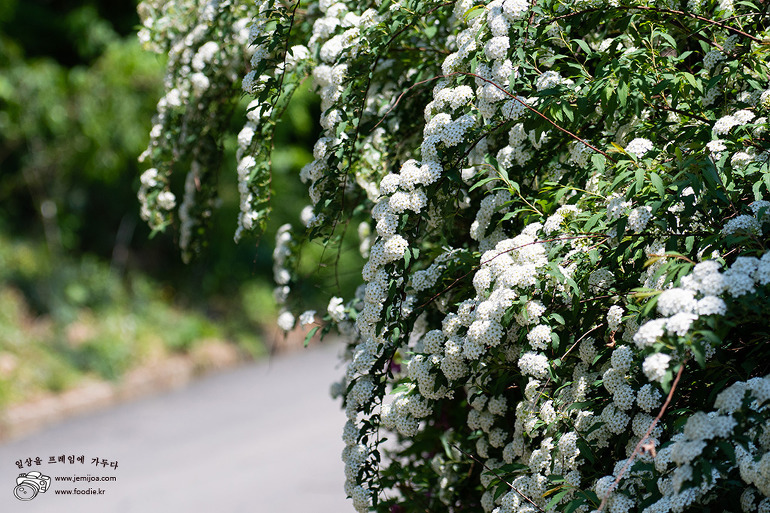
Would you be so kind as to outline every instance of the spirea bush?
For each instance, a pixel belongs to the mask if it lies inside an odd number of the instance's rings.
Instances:
[[[346,492],[357,511],[589,512],[770,511],[770,288],[770,208],[768,42],[768,1],[699,0],[650,2],[525,0],[461,1],[404,0],[289,2],[158,0],[140,4],[144,27],[139,35],[151,49],[170,53],[165,96],[160,100],[140,192],[143,215],[156,230],[176,225],[184,255],[196,253],[215,202],[222,138],[231,123],[240,126],[237,172],[241,205],[235,238],[261,233],[269,210],[271,137],[294,90],[304,82],[321,96],[320,137],[298,178],[308,185],[308,204],[296,226],[279,229],[275,252],[276,298],[285,306],[278,323],[286,331],[297,325],[291,294],[299,251],[310,240],[334,246],[348,228],[358,231],[365,263],[356,297],[331,297],[321,331],[336,330],[347,338],[346,372],[332,392],[340,397],[348,419],[343,429]],[[252,98],[246,120],[230,120],[231,106],[244,94]],[[187,174],[182,202],[170,188],[171,172]],[[314,323],[315,312],[304,312],[300,324]]]

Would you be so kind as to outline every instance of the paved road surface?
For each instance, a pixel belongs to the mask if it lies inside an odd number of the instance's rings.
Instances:
[[[341,432],[345,417],[328,393],[330,383],[343,373],[337,365],[337,345],[308,349],[294,355],[284,356],[199,380],[187,388],[68,421],[0,447],[0,512],[199,513],[228,512],[270,513],[345,513],[353,511],[352,504],[344,498]],[[37,470],[52,478],[49,490],[28,501],[17,501],[13,493],[18,473]],[[116,476],[116,482],[68,483],[53,480],[57,476],[90,476]],[[73,488],[104,490],[102,495],[65,496],[54,492]],[[85,456],[85,462],[48,464],[49,456]],[[43,465],[18,470],[15,460],[40,457]],[[90,460],[96,458],[119,462],[117,468],[94,466]]]

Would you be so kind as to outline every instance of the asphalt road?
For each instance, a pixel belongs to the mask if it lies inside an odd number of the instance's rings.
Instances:
[[[183,389],[69,420],[28,437],[0,446],[0,512],[199,513],[223,512],[278,513],[343,513],[354,511],[343,490],[344,475],[340,454],[343,447],[341,434],[345,419],[337,403],[329,397],[329,385],[343,373],[337,362],[338,346],[324,345],[204,378]],[[18,474],[35,470],[52,478],[48,490],[25,502],[14,497]],[[115,477],[113,482],[64,482],[55,478],[68,476]],[[82,491],[93,489],[95,494],[64,495],[60,492],[75,489]],[[30,494],[33,488],[27,484],[20,492]],[[65,456],[65,463],[58,462],[58,456]],[[69,463],[67,456],[75,456],[74,463]],[[17,468],[16,461],[21,460],[23,469]]]

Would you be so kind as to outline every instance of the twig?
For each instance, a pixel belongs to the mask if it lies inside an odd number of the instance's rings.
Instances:
[[[485,78],[473,73],[465,72],[458,72],[454,74],[459,74],[471,76],[488,83],[494,86],[511,98],[518,102],[526,108],[547,121],[556,128],[582,143],[596,152],[601,154],[614,163],[618,162],[605,152],[597,148],[578,136],[559,125],[536,109],[519,98],[515,95],[493,81]]]
[[[602,499],[598,511],[602,511],[608,500],[613,490],[618,484],[626,472],[630,467],[635,458],[660,419],[661,419],[669,404],[682,374],[685,365],[688,360],[684,360],[681,364],[665,402],[661,408],[658,414],[636,446],[633,452],[609,489],[606,494]]]
[[[473,455],[465,451],[456,444],[452,443],[452,446],[481,465],[488,471],[493,473],[503,481],[508,486],[525,500],[534,506],[539,511],[545,513],[545,511],[532,500],[519,490],[511,483],[505,480],[498,474],[497,469],[492,469]]]
[[[439,75],[425,79],[414,84],[401,93],[395,102],[372,129],[373,130],[379,126],[393,109],[398,105],[402,97],[412,89],[427,82],[443,78],[449,78],[453,76],[461,75],[470,76],[488,83],[494,86],[508,96],[521,104],[526,108],[545,120],[559,130],[565,133],[574,139],[582,143],[596,152],[601,154],[614,163],[618,162],[609,155],[568,130],[562,127],[503,87],[493,81],[470,72],[456,72],[444,75]]]
[[[674,113],[681,114],[708,124],[712,123],[712,121],[705,118],[705,117],[678,109],[671,107],[665,106],[653,105],[653,107],[659,110],[669,111]]]
[[[761,43],[762,40],[741,30],[711,19],[688,12],[680,11],[671,9],[645,6],[616,6],[608,9],[621,10],[639,10],[672,14],[680,16],[684,16],[699,20],[746,37],[757,43]],[[599,10],[596,7],[558,16],[545,21],[546,24],[555,21]]]
[[[673,14],[680,16],[685,16],[705,22],[746,37],[757,43],[761,43],[762,40],[739,29],[727,25],[723,23],[688,12],[664,8],[644,6],[621,6],[616,9],[632,10],[631,9],[643,10]]]
[[[684,260],[689,263],[694,265],[697,263],[696,262],[689,258],[683,255],[676,254],[670,253],[666,253],[662,254],[650,254],[649,257],[667,258],[671,258]]]
[[[587,238],[606,238],[606,235],[600,234],[593,235],[589,234],[581,235],[565,237],[559,237],[550,239],[538,240],[528,243],[503,251],[483,262],[481,262],[463,275],[457,278],[450,284],[442,290],[435,294],[424,303],[415,308],[423,308],[440,296],[453,288],[460,282],[469,275],[479,269],[484,265],[490,262],[500,256],[522,248],[527,246],[549,242]]]
[[[371,130],[373,132],[385,119],[399,103],[404,95],[406,94],[414,88],[425,83],[435,80],[448,77],[448,75],[438,75],[418,82],[412,85],[402,92],[398,97],[394,103],[385,113],[381,118],[374,126]]]

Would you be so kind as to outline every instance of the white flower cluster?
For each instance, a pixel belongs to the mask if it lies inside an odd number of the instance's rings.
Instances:
[[[738,257],[724,273],[720,272],[720,264],[713,260],[707,260],[695,265],[691,274],[681,277],[681,286],[663,291],[657,298],[657,311],[664,317],[648,321],[639,327],[633,338],[634,343],[641,349],[651,347],[664,336],[686,337],[695,322],[702,316],[724,316],[727,312],[727,305],[721,296],[726,294],[734,299],[756,291],[756,285],[764,286],[770,283],[770,251],[760,258],[752,257]],[[672,357],[662,353],[654,353],[646,358],[643,367],[646,376],[652,381],[659,381],[664,377]],[[714,354],[714,348],[705,341],[693,341],[692,344],[701,344],[707,360]]]
[[[291,256],[293,239],[291,235],[291,225],[286,224],[279,227],[276,233],[276,242],[273,254],[273,277],[276,287],[274,290],[274,297],[278,305],[284,305],[290,292],[289,282],[291,281],[291,275],[290,270],[286,267],[287,259]],[[294,315],[283,307],[278,318],[278,326],[284,331],[289,331],[294,327],[295,321]]]
[[[560,230],[564,222],[580,213],[580,209],[574,205],[563,205],[558,208],[554,214],[547,219],[543,226],[543,230],[546,234],[550,235],[558,230]]]
[[[513,462],[524,465],[512,481],[517,491],[495,497],[491,474],[482,472],[480,505],[487,513],[561,509],[577,495],[573,490],[554,498],[550,475],[564,475],[565,488],[596,491],[612,513],[632,511],[650,497],[640,471],[628,471],[615,492],[613,486],[628,458],[596,475],[600,464],[587,461],[586,443],[597,454],[630,458],[663,401],[660,384],[687,355],[667,348],[662,339],[711,358],[714,348],[691,335],[706,319],[727,316],[730,302],[751,295],[770,281],[770,258],[739,257],[724,273],[714,260],[704,260],[675,287],[665,288],[674,240],[667,235],[703,228],[683,216],[710,194],[693,181],[677,203],[664,198],[661,208],[614,176],[619,167],[596,155],[592,147],[540,120],[534,109],[561,126],[575,124],[581,137],[599,149],[614,141],[639,158],[660,153],[659,167],[675,170],[666,132],[696,121],[693,116],[597,106],[582,119],[572,119],[592,86],[589,75],[579,78],[562,62],[569,53],[588,63],[602,53],[635,67],[648,51],[627,32],[610,39],[563,23],[563,14],[619,6],[612,0],[581,0],[568,7],[535,6],[526,0],[457,1],[451,9],[426,10],[425,24],[435,36],[423,41],[420,31],[403,20],[416,17],[411,4],[374,2],[365,12],[356,3],[325,0],[309,5],[301,24],[310,41],[287,41],[285,62],[267,71],[271,44],[254,47],[242,85],[251,95],[298,70],[308,71],[321,101],[321,132],[310,163],[299,172],[311,200],[300,216],[314,234],[330,216],[349,213],[348,198],[371,213],[371,219],[357,219],[364,280],[353,299],[331,298],[325,312],[349,341],[345,377],[337,387],[348,420],[343,431],[346,490],[358,512],[371,509],[378,464],[374,451],[379,427],[397,434],[393,456],[406,474],[417,462],[401,450],[420,437],[433,436],[444,408],[458,408],[473,436],[469,442],[451,428],[445,432],[492,470]],[[730,413],[720,411],[705,428],[702,414],[693,416],[673,439],[661,425],[649,430],[653,447],[660,447],[666,435],[671,443],[653,455],[638,456],[654,466],[662,499],[650,511],[679,511],[712,491],[708,485],[688,492],[689,470],[712,440],[730,435]],[[703,145],[716,166],[730,150],[730,170],[752,173],[764,152],[731,139],[763,109],[769,96],[726,76],[703,94],[703,115],[712,120],[731,111],[711,126],[715,140]],[[253,180],[263,163],[254,150],[272,113],[268,105],[253,103],[236,141],[241,204],[237,237],[261,222]],[[216,83],[205,71],[216,64],[224,44],[201,38],[192,56],[188,91],[168,92],[166,105],[183,105],[188,95],[205,95]],[[662,290],[657,299],[657,319],[644,319],[624,290],[637,257],[609,255],[608,248],[622,251],[629,240],[653,262],[640,272],[639,284]],[[435,471],[438,493],[429,497],[453,508],[456,482],[464,477],[455,464],[466,457],[451,446],[426,462]],[[285,305],[291,279],[292,235],[283,227],[277,235],[274,274],[278,302]],[[759,235],[770,214],[764,201],[752,205],[753,215],[728,220],[722,233]],[[734,37],[693,67],[698,81],[722,68],[741,41]],[[297,316],[282,308],[278,321],[283,330],[316,322],[314,310]],[[762,490],[765,467],[745,462],[741,471],[753,489]],[[692,0],[692,12],[720,16],[735,9],[725,1],[716,6]],[[445,54],[443,62],[400,63],[400,55]],[[628,230],[605,241],[604,225],[623,219]],[[247,41],[264,41],[269,24],[258,18]],[[394,35],[391,53],[371,57],[384,35]],[[142,177],[149,190],[165,187],[163,172]],[[196,192],[192,175],[182,210],[191,214]],[[568,318],[574,307],[589,312],[588,302],[596,307],[586,322]],[[216,4],[210,4],[201,20],[216,20]],[[175,198],[157,195],[158,204],[173,207]],[[537,63],[537,70],[521,63],[521,52]],[[360,89],[361,67],[367,70],[365,95]],[[272,13],[272,2],[251,8]],[[627,446],[617,447],[616,439],[627,434]],[[658,172],[672,191],[674,179]],[[680,4],[666,0],[665,8],[680,9]],[[633,134],[655,134],[654,142]],[[743,503],[758,502],[748,491]],[[554,182],[565,186],[552,197]],[[660,118],[669,124],[658,134]],[[762,459],[763,447],[751,454]]]
[[[647,153],[652,150],[654,146],[653,146],[652,142],[647,139],[643,138],[636,138],[629,142],[626,146],[625,151],[632,153],[639,157],[643,157]]]
[[[692,479],[694,467],[707,446],[720,440],[734,451],[737,466],[740,470],[740,476],[747,486],[740,501],[754,505],[755,499],[752,489],[766,496],[770,496],[770,437],[763,437],[759,445],[751,444],[747,446],[733,441],[733,434],[740,425],[734,414],[746,408],[744,398],[750,398],[748,407],[754,415],[767,416],[770,397],[770,375],[737,382],[721,391],[714,402],[715,411],[706,412],[697,411],[688,418],[682,431],[671,438],[671,442],[655,454],[654,465],[657,471],[665,476],[659,479],[659,487],[664,496],[643,511],[648,513],[676,511],[683,506],[687,506],[702,498],[725,477],[715,469],[710,479],[704,479],[699,486],[683,485]],[[744,511],[758,511],[756,509],[744,507]]]
[[[732,203],[765,192],[759,176],[768,160],[765,115],[770,105],[765,58],[754,44],[767,34],[738,34],[730,26],[759,27],[749,3],[687,1],[690,16],[679,20],[689,33],[708,19],[712,52],[701,52],[700,41],[676,36],[676,54],[649,46],[635,31],[619,28],[611,13],[622,7],[616,0],[535,3],[525,0],[457,1],[451,6],[425,3],[313,1],[294,12],[275,2],[149,0],[142,3],[142,41],[169,53],[170,69],[147,153],[151,168],[141,176],[142,215],[155,227],[168,225],[179,201],[169,187],[170,166],[191,163],[179,212],[181,246],[195,246],[201,222],[213,210],[212,173],[203,165],[222,141],[211,135],[235,103],[226,101],[240,75],[245,93],[258,95],[237,138],[236,155],[240,209],[236,239],[264,224],[270,135],[292,90],[309,74],[321,101],[320,132],[311,162],[300,171],[310,202],[300,216],[310,235],[327,239],[339,219],[358,225],[363,281],[352,298],[330,298],[325,315],[348,340],[345,376],[334,388],[345,406],[345,489],[358,512],[372,509],[376,493],[391,494],[378,479],[378,467],[387,466],[406,482],[416,476],[429,509],[456,508],[468,496],[487,513],[571,509],[587,513],[589,505],[567,506],[581,491],[594,490],[611,513],[635,511],[675,511],[708,503],[726,479],[744,481],[740,504],[747,511],[767,509],[768,437],[759,423],[748,428],[744,407],[765,419],[766,381],[755,378],[722,390],[712,412],[652,426],[674,366],[688,360],[688,373],[704,358],[715,368],[714,347],[702,340],[745,310],[764,311],[759,297],[770,282],[770,256],[762,255],[770,202],[756,201],[744,212],[717,217],[723,188],[709,187],[700,169],[719,172]],[[285,226],[277,234],[273,271],[282,330],[317,322],[315,310],[296,315],[286,309],[297,241]],[[703,98],[653,97],[655,108],[616,66],[645,75],[652,57]],[[712,459],[713,475],[702,476],[701,459],[721,450],[738,432],[752,441],[735,449],[736,463]],[[466,474],[468,462],[508,474],[505,465],[517,463],[510,492],[496,494],[493,472]],[[665,0],[640,6],[637,15],[658,25],[658,9],[684,10],[680,2]],[[654,313],[644,315],[636,285],[658,290]],[[642,179],[654,171],[672,195],[659,198]],[[379,461],[380,430],[390,430],[390,461]],[[437,442],[440,435],[445,449],[425,459],[417,441]],[[603,150],[614,143],[636,158],[617,162]],[[700,236],[723,220],[725,238]],[[687,258],[701,262],[685,277],[679,272]],[[705,56],[703,62],[675,57],[686,51]],[[644,469],[630,466],[630,457],[645,461]],[[682,402],[703,394],[692,387]],[[647,435],[646,443],[644,455],[633,453]],[[720,343],[735,348],[732,332]],[[583,23],[604,16],[604,24]]]
[[[714,124],[712,130],[718,136],[726,136],[733,127],[744,125],[754,119],[755,115],[754,113],[748,110],[739,110],[733,114],[724,116],[718,119]]]
[[[738,234],[739,235],[763,235],[764,231],[762,225],[770,219],[768,215],[770,202],[760,200],[752,203],[751,208],[753,215],[742,214],[728,220],[724,225],[722,229],[722,234],[726,236]]]
[[[138,160],[152,162],[152,180],[149,175],[144,180],[138,194],[141,206],[141,216],[154,228],[161,228],[171,220],[169,214],[177,205],[176,196],[169,190],[169,176],[173,170],[168,163],[176,160],[177,155],[189,151],[192,157],[185,181],[184,198],[179,209],[180,231],[179,243],[185,261],[191,257],[191,246],[195,226],[212,215],[213,203],[208,197],[201,198],[198,189],[208,152],[217,150],[192,143],[200,129],[199,111],[206,109],[207,101],[222,89],[229,89],[252,52],[247,46],[249,18],[256,12],[252,5],[237,5],[231,2],[178,0],[163,2],[148,0],[137,6],[143,27],[139,32],[139,39],[146,47],[168,56],[166,75],[164,80],[165,94],[158,102],[148,146]],[[188,13],[193,14],[197,23],[193,27],[185,26]]]

